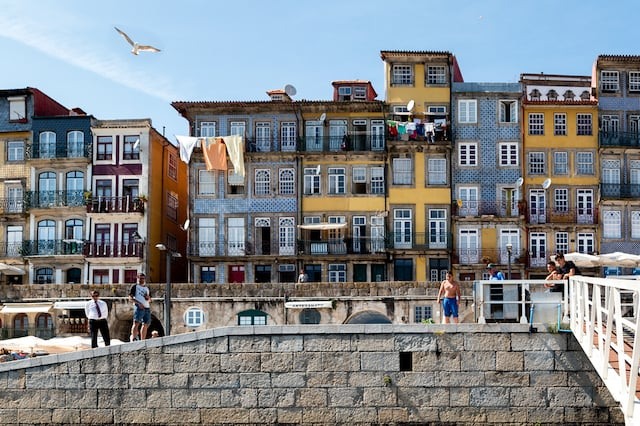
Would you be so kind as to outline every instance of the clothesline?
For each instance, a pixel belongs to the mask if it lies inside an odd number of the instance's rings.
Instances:
[[[205,158],[207,170],[227,170],[227,156],[233,165],[235,174],[245,177],[244,156],[244,142],[242,136],[236,135],[221,137],[195,137],[176,135],[180,150],[180,157],[182,161],[188,164],[193,151],[199,141]]]

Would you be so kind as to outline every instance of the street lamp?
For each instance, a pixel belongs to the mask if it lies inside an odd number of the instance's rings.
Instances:
[[[508,279],[511,280],[511,259],[513,246],[511,243],[507,243],[509,244],[506,244],[506,248],[508,255]]]
[[[171,323],[171,262],[173,258],[179,258],[183,256],[179,253],[167,248],[164,244],[159,243],[154,246],[159,250],[165,252],[166,260],[166,279],[164,301],[165,327],[165,336],[170,335]]]

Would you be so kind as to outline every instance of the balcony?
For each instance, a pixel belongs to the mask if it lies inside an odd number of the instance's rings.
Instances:
[[[114,257],[137,258],[142,258],[144,253],[144,242],[135,242],[115,244],[113,243],[91,242],[85,242],[85,256],[90,257]]]
[[[371,151],[382,152],[385,148],[385,134],[357,133],[351,133],[343,136],[306,136],[302,141],[301,146],[301,150],[305,152],[366,152]]]
[[[570,224],[593,225],[598,224],[598,213],[597,208],[593,207],[594,208],[586,208],[562,210],[558,210],[549,208],[543,209],[529,209],[527,212],[527,224]]]
[[[80,143],[54,143],[54,144],[34,142],[30,147],[31,155],[31,159],[59,159],[68,158],[66,159],[81,158],[90,159],[92,156],[92,142]]]
[[[640,133],[620,132],[611,132],[599,131],[599,147],[633,147],[640,148]]]
[[[5,242],[0,243],[0,257],[21,257],[22,253],[23,242],[22,241],[18,242],[11,243]]]
[[[460,217],[476,217],[488,215],[502,218],[519,217],[522,206],[515,200],[510,202],[504,201],[474,201],[460,200],[460,203],[454,202],[452,205],[452,215]]]
[[[505,249],[494,249],[472,248],[458,248],[453,253],[452,264],[469,265],[485,265],[489,263],[497,263],[507,265],[509,262],[509,252]],[[527,254],[525,249],[518,250],[514,249],[511,253],[511,264],[525,264],[527,261]]]
[[[22,214],[26,211],[25,207],[25,203],[23,199],[11,198],[0,198],[0,214],[6,215],[7,214]]]
[[[29,208],[45,208],[68,207],[84,206],[85,202],[82,189],[78,191],[28,191],[26,194],[26,200]]]
[[[137,197],[126,196],[120,197],[107,197],[102,196],[98,197],[90,197],[86,198],[87,213],[144,213],[144,201]]]
[[[451,249],[451,235],[448,233],[431,233],[409,232],[404,232],[394,233],[390,233],[386,239],[388,248],[393,249],[432,250],[446,250]]]
[[[602,199],[635,199],[640,198],[640,184],[622,184],[600,183],[601,192],[600,190]]]
[[[67,239],[65,240],[35,240],[23,241],[20,253],[24,256],[47,256],[70,255],[78,255],[90,257],[136,257],[140,258],[143,256],[144,242],[139,242],[115,244],[111,243],[99,243],[83,240],[77,240]]]
[[[199,257],[234,256],[246,256],[250,255],[257,256],[262,256],[266,255],[275,256],[291,256],[295,254],[295,248],[292,241],[288,244],[281,245],[274,241],[255,244],[249,241],[202,241],[190,242],[187,248],[187,255]]]

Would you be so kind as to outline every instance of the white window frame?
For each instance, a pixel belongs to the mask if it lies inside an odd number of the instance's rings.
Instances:
[[[458,102],[458,122],[462,124],[472,124],[477,123],[477,100],[473,99],[459,99]]]
[[[460,143],[458,146],[458,165],[462,167],[474,167],[478,165],[478,144],[474,142],[469,142],[467,143]]]
[[[205,314],[203,310],[198,307],[191,307],[186,310],[184,314],[184,319],[185,325],[189,328],[196,328],[202,326],[205,322]]]
[[[404,248],[408,249],[412,247],[413,237],[413,213],[411,209],[405,208],[393,208],[393,216],[394,248]]]
[[[640,210],[632,210],[630,213],[631,239],[640,239]]]
[[[216,135],[216,122],[206,121],[204,121],[200,123],[200,137],[215,137]]]
[[[321,184],[320,175],[316,173],[317,168],[304,168],[304,195],[317,195],[321,193]]]
[[[355,86],[354,88],[353,86],[353,99],[366,99],[366,87],[359,86]]]
[[[255,128],[255,143],[257,152],[271,152],[271,122],[256,122],[254,126]]]
[[[211,196],[216,194],[217,173],[215,171],[203,170],[198,170],[198,195]]]
[[[279,217],[279,228],[278,232],[279,246],[279,255],[291,255],[295,254],[295,219],[292,217]]]
[[[519,150],[518,143],[514,142],[502,142],[498,144],[499,156],[499,166],[519,166]]]
[[[567,136],[567,113],[554,113],[554,136]]]
[[[346,193],[346,169],[341,167],[329,167],[328,170],[328,174],[329,186],[328,188],[329,194],[336,195],[342,195]]]
[[[569,211],[569,190],[566,188],[554,188],[554,212],[565,213]]]
[[[618,239],[622,238],[622,219],[620,210],[603,210],[602,214],[603,226],[603,238],[610,239]]]
[[[278,170],[279,178],[279,195],[295,195],[295,169],[291,168],[283,168]]]
[[[569,244],[569,232],[556,232],[554,236],[554,243],[556,252],[561,253],[567,253],[570,251]]]
[[[577,246],[576,247],[576,251],[580,253],[585,253],[590,254],[594,252],[595,246],[595,234],[587,232],[577,233],[576,242]]]
[[[229,135],[236,135],[240,136],[244,138],[246,137],[246,122],[242,121],[230,121]]]
[[[426,74],[425,85],[442,85],[447,83],[447,71],[445,66],[437,65],[426,65]]]
[[[392,86],[412,86],[414,83],[414,66],[411,64],[392,64],[391,71],[392,76],[391,80],[392,82]]]
[[[328,274],[329,282],[346,282],[346,268],[347,270],[346,264],[328,264]]]
[[[412,158],[401,158],[397,157],[392,159],[393,175],[393,185],[411,185],[413,182],[413,162]]]
[[[620,128],[619,124],[620,118],[616,115],[602,115],[601,117],[602,131],[605,133],[610,133],[614,134],[618,133]]]
[[[593,134],[593,129],[592,131],[593,123],[592,114],[588,113],[577,113],[576,116],[577,129],[576,131],[578,136],[589,136]]]
[[[446,158],[428,158],[427,169],[427,181],[428,185],[447,185],[447,162]]]
[[[576,159],[576,175],[594,175],[594,153],[589,151],[581,151],[575,153]]]
[[[429,249],[442,249],[447,248],[447,209],[433,208],[435,209],[429,209],[428,214],[429,220],[428,227]]]
[[[545,125],[544,120],[544,113],[529,113],[528,120],[528,135],[544,135],[544,129]]]
[[[216,241],[217,227],[215,218],[199,218],[198,221],[198,256],[214,256],[217,252]]]
[[[255,169],[254,176],[254,192],[256,196],[267,196],[271,195],[271,171],[268,169]]]
[[[371,177],[371,194],[385,194],[385,184],[384,167],[373,167],[370,169]]]
[[[569,175],[569,167],[568,152],[564,151],[553,151],[554,164],[554,168],[553,173],[556,175]]]
[[[528,174],[533,175],[542,175],[546,173],[546,158],[544,152],[537,151],[535,152],[528,152]]]
[[[295,122],[281,122],[280,127],[281,140],[280,142],[282,151],[295,151],[296,147],[297,135],[297,128]]]
[[[615,92],[619,91],[619,72],[617,71],[605,70],[601,70],[600,79],[600,89],[604,92]]]
[[[25,151],[25,142],[21,140],[13,140],[7,142],[7,162],[15,162],[24,161],[25,157],[24,155]]]
[[[499,100],[499,123],[518,123],[518,102],[515,100]]]
[[[14,97],[8,97],[7,100],[9,104],[9,121],[27,121],[26,102],[26,96],[16,96]]]

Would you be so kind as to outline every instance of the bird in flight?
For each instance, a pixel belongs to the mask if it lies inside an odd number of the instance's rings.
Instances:
[[[149,45],[142,45],[138,43],[133,41],[125,32],[121,30],[116,27],[114,27],[117,32],[132,46],[131,54],[138,55],[140,51],[156,52],[160,52],[161,50]]]

